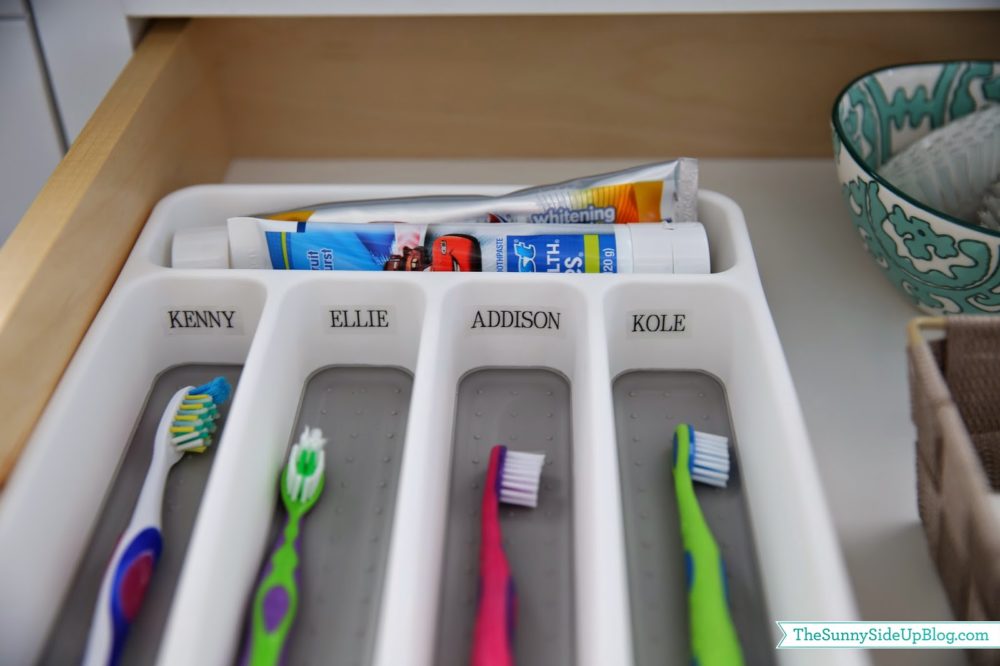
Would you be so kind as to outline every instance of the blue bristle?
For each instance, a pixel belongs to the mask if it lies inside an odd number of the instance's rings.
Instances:
[[[501,445],[499,447],[499,455],[495,485],[495,492],[499,498],[503,484],[503,475],[504,467],[507,451],[507,447]]]
[[[230,397],[232,390],[230,384],[225,378],[220,376],[201,386],[194,388],[190,393],[195,395],[200,394],[207,394],[211,396],[216,405],[220,405],[226,402]]]
[[[676,469],[678,458],[678,439],[676,429],[672,438],[673,448],[672,454],[673,456],[672,463],[673,467]]]
[[[724,594],[727,604],[729,603],[729,583],[725,563],[721,556],[719,560],[720,568],[720,574],[723,585]]]
[[[695,460],[697,448],[697,440],[696,431],[688,425],[684,425],[688,429],[689,437],[688,459],[687,462],[689,475],[690,473],[694,479],[695,467]]]

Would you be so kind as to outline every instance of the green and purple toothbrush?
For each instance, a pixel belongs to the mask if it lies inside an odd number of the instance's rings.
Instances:
[[[744,664],[740,643],[730,614],[725,566],[715,539],[703,515],[694,490],[693,481],[724,488],[728,481],[730,469],[728,442],[726,437],[695,431],[689,424],[681,424],[675,429],[673,472],[685,556],[692,663],[698,666],[740,666]]]
[[[292,448],[280,481],[280,493],[287,515],[287,520],[255,592],[242,663],[251,666],[270,666],[283,663],[289,634],[296,617],[299,598],[300,524],[303,517],[315,504],[323,490],[325,475],[324,469],[325,461],[323,448],[326,442],[320,429],[306,426],[300,439]]]

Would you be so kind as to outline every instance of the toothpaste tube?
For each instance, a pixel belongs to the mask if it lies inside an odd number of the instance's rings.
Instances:
[[[545,224],[667,222],[697,221],[698,162],[691,157],[672,161],[637,167],[615,172],[521,190],[502,196],[435,196],[336,202],[258,216],[273,220],[346,223],[401,222],[414,224],[468,222],[540,223]]]
[[[179,230],[173,238],[172,265],[176,268],[244,268],[288,270],[418,271],[524,273],[706,273],[710,271],[708,243],[703,226],[698,222],[599,226],[584,224],[552,226],[521,224],[494,226],[471,223],[425,225],[394,223],[344,224],[284,222],[257,218],[231,218],[226,226]]]

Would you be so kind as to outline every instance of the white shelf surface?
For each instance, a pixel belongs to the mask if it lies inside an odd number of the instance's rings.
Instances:
[[[171,16],[216,16],[293,15],[358,16],[481,15],[623,14],[716,13],[767,12],[860,11],[900,11],[982,9],[998,8],[998,0],[616,0],[549,0],[545,3],[534,0],[478,0],[474,2],[459,0],[359,0],[287,0],[280,2],[273,0],[121,0],[126,15],[138,17]]]
[[[769,305],[797,388],[828,502],[864,620],[948,620],[953,619],[928,553],[916,509],[914,428],[910,420],[905,351],[905,325],[918,312],[884,277],[863,248],[842,201],[832,160],[702,160],[701,186],[730,196],[743,208]],[[304,161],[242,160],[233,162],[225,180],[236,183],[544,183],[621,168],[642,160],[332,160]],[[966,663],[960,651],[873,651],[874,666],[955,666]]]

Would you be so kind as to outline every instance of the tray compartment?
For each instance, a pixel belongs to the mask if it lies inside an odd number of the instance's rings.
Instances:
[[[161,373],[155,380],[113,483],[55,624],[48,638],[39,664],[56,666],[77,661],[84,652],[100,584],[119,538],[129,522],[151,461],[156,428],[167,404],[180,387],[205,383],[217,376],[224,376],[235,388],[239,378],[240,366],[228,365],[197,364],[177,366]],[[122,658],[125,663],[149,663],[155,659],[165,621],[171,605],[177,580],[186,555],[188,543],[219,444],[218,440],[202,454],[186,454],[171,470],[165,490],[161,526],[164,548],[143,602],[142,610],[132,625]],[[229,409],[228,402],[220,408],[219,428],[223,430]]]
[[[470,656],[476,607],[480,514],[479,507],[490,449],[498,443],[513,449],[546,453],[537,508],[500,506],[505,549],[518,590],[518,619],[515,654],[518,665],[575,663],[573,622],[572,455],[570,384],[560,374],[544,369],[482,369],[467,374],[458,386],[440,608],[439,608],[436,664],[465,664]]]
[[[496,441],[529,451],[558,444],[564,431],[573,440],[566,454],[553,449],[543,475],[541,504],[525,525],[546,520],[544,504],[555,501],[550,519],[563,519],[555,548],[566,533],[573,543],[569,555],[559,562],[557,575],[569,576],[569,588],[550,598],[556,604],[548,617],[536,620],[539,600],[530,598],[533,583],[519,582],[524,610],[519,636],[554,636],[556,647],[543,646],[541,638],[517,641],[526,663],[617,663],[623,654],[619,642],[608,637],[620,630],[585,631],[589,621],[598,627],[605,614],[624,624],[614,591],[618,568],[606,566],[609,539],[603,514],[616,521],[616,511],[604,508],[603,489],[589,489],[602,440],[612,460],[614,453],[609,416],[607,438],[593,427],[595,392],[610,415],[610,399],[594,387],[609,386],[603,356],[592,354],[592,345],[604,346],[602,332],[586,290],[558,276],[535,277],[478,275],[447,281],[448,288],[437,291],[422,363],[423,376],[416,376],[407,453],[402,470],[394,538],[376,664],[467,663],[470,640],[465,612],[472,572],[452,564],[462,538],[453,516],[479,509],[479,489],[465,487],[473,452]],[[533,324],[518,326],[493,312],[529,311]],[[478,522],[460,527],[472,531],[475,544],[461,543],[463,563],[478,546]],[[473,419],[485,422],[480,432],[473,432]],[[483,401],[483,395],[496,397],[496,406]]]
[[[370,664],[395,504],[395,497],[412,387],[412,376],[405,370],[384,367],[336,366],[318,370],[307,382],[289,444],[296,441],[305,426],[320,427],[328,441],[326,448],[326,479],[323,494],[302,523],[299,611],[286,656],[289,664],[309,663]],[[264,563],[285,524],[286,512],[277,500]]]
[[[794,391],[767,309],[753,305],[760,298],[757,286],[712,278],[707,280],[678,281],[668,286],[643,277],[609,289],[604,300],[610,376],[617,377],[644,370],[666,375],[688,371],[709,375],[724,388],[723,406],[728,401],[728,421],[709,410],[695,416],[727,426],[737,446],[738,492],[743,504],[739,511],[748,536],[743,546],[755,550],[762,602],[750,615],[764,612],[766,621],[754,625],[759,633],[743,642],[752,663],[759,640],[770,646],[761,653],[784,665],[866,663],[865,656],[806,651],[769,652],[781,637],[773,620],[799,617],[834,621],[857,615],[821,489]],[[650,646],[643,644],[641,617],[632,617],[634,649],[637,658],[650,653]],[[729,515],[716,528],[729,543],[740,543],[743,537],[726,533],[736,521]],[[663,418],[665,446],[671,440],[673,423]],[[754,559],[739,554],[727,560],[739,559],[748,564]],[[635,316],[654,315],[652,320],[642,319],[637,328]],[[676,315],[683,315],[683,326],[677,326]],[[807,541],[798,537],[803,531],[811,535]],[[628,555],[634,576],[634,553]],[[615,474],[627,482],[623,468]]]
[[[368,663],[379,607],[383,552],[392,526],[395,461],[405,450],[405,432],[410,376],[414,376],[424,320],[425,292],[417,285],[386,274],[363,281],[349,275],[284,275],[270,276],[286,282],[285,288],[275,287],[274,305],[264,313],[255,344],[244,371],[245,400],[234,406],[225,436],[237,443],[222,450],[192,542],[192,557],[177,592],[177,608],[200,608],[198,613],[176,611],[170,615],[159,663],[230,663],[239,657],[249,604],[265,559],[270,553],[275,519],[283,516],[277,485],[291,442],[297,440],[305,423],[323,428],[328,439],[327,488],[303,526],[306,551],[302,574],[315,596],[305,596],[292,654],[304,661],[337,657],[337,663]],[[375,465],[394,467],[368,489],[355,484]],[[383,492],[382,516],[366,504],[379,498]],[[362,538],[380,540],[369,544],[350,543]],[[367,608],[354,603],[368,597]],[[383,322],[384,326],[352,325]]]
[[[738,445],[731,426],[724,388],[718,380],[700,371],[640,371],[627,372],[616,379],[613,387],[633,630],[635,663],[639,666],[666,663],[685,663],[690,659],[689,629],[683,552],[672,472],[672,435],[677,424],[688,422],[700,430],[730,437],[732,470],[726,490],[696,486],[699,503],[718,544],[726,565],[732,615],[747,663],[763,666],[774,663],[775,652],[769,638],[769,626],[740,472]]]
[[[111,501],[116,510],[130,515],[133,504],[118,508],[119,494],[114,485],[120,469],[131,478],[134,463],[127,455],[133,441],[141,448],[149,448],[136,429],[142,415],[156,410],[154,404],[165,369],[205,364],[238,367],[247,356],[265,300],[264,288],[250,279],[206,280],[188,276],[170,280],[154,278],[133,282],[110,298],[85,338],[31,440],[30,445],[0,498],[0,542],[11,545],[0,550],[0,586],[8,601],[0,612],[0,642],[5,663],[35,663],[91,542],[100,549],[113,522],[96,537],[94,530]],[[192,484],[191,495],[198,495],[195,482],[175,475],[172,483]],[[196,467],[219,455],[217,450],[207,459],[193,462]],[[167,534],[166,548],[186,540],[171,541]],[[153,397],[149,388],[157,383]],[[52,489],[39,494],[38,488]],[[215,446],[221,448],[221,436]]]

